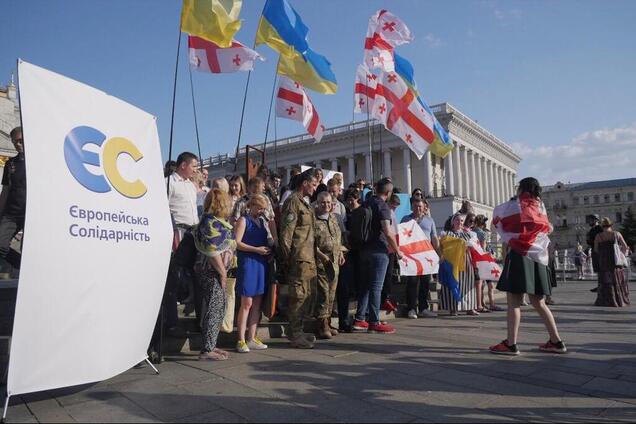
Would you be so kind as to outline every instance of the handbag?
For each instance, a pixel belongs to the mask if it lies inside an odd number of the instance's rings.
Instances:
[[[618,242],[618,238],[615,234],[614,239],[615,237],[614,244],[614,248],[615,266],[618,267],[628,267],[629,265],[627,259],[625,255],[622,251],[620,246]]]
[[[272,258],[268,263],[268,287],[264,299],[262,311],[267,318],[271,320],[275,316],[277,311],[278,291],[278,282],[276,276],[277,270],[276,263]]]

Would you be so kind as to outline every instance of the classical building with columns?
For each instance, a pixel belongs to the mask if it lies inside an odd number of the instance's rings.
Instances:
[[[267,166],[281,174],[284,182],[288,181],[290,169],[306,165],[341,171],[344,175],[346,185],[359,178],[365,178],[368,182],[389,175],[401,191],[410,193],[416,187],[421,188],[429,200],[433,217],[440,228],[448,216],[458,209],[462,201],[466,199],[472,202],[477,213],[482,213],[490,217],[494,206],[509,199],[514,193],[517,168],[521,158],[505,143],[447,102],[431,107],[440,122],[450,134],[456,148],[443,160],[429,152],[419,161],[405,143],[373,120],[354,123],[327,129],[320,143],[314,143],[312,136],[304,135],[282,139],[253,146],[265,151]],[[219,155],[203,160],[211,178],[239,172],[245,172],[245,147],[239,150],[237,171],[234,171],[235,158],[228,155]],[[369,137],[373,141],[369,148]]]
[[[15,156],[17,153],[14,148],[10,138],[10,133],[13,128],[20,125],[20,112],[17,97],[17,89],[12,78],[11,82],[5,87],[0,87],[0,168],[4,167],[4,164],[8,158]]]

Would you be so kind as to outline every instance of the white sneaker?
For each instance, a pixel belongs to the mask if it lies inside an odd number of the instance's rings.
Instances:
[[[412,309],[408,311],[408,318],[411,319],[416,319],[419,317],[414,309]]]
[[[247,345],[249,349],[254,350],[264,350],[268,348],[269,347],[265,344],[259,339],[255,337],[254,339],[247,342]]]
[[[438,316],[437,313],[434,312],[427,309],[422,311],[418,314],[418,317],[427,318],[435,318]]]

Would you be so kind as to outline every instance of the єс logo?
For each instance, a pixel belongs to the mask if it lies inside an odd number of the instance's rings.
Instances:
[[[143,158],[143,154],[139,150],[130,140],[120,137],[114,137],[107,140],[105,135],[96,129],[88,126],[78,126],[71,130],[66,137],[64,143],[64,155],[67,166],[74,178],[84,187],[94,192],[105,193],[111,191],[111,185],[116,191],[129,198],[140,198],[147,192],[147,188],[142,181],[138,179],[132,182],[125,180],[117,168],[117,159],[122,154],[127,154],[136,162]],[[103,167],[100,163],[100,154],[83,149],[86,144],[94,144],[101,148]],[[91,172],[86,168],[87,164],[102,168],[104,175],[97,175]]]

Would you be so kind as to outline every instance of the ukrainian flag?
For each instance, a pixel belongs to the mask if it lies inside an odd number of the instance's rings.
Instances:
[[[451,152],[453,148],[453,143],[450,136],[435,117],[428,104],[421,99],[414,77],[414,69],[412,65],[409,61],[395,53],[394,56],[396,73],[401,76],[416,97],[418,101],[427,112],[433,117],[435,139],[428,149],[435,155],[443,158]]]
[[[255,45],[266,44],[281,54],[278,67],[278,73],[284,75],[308,88],[323,94],[334,94],[337,90],[337,84],[335,76],[331,69],[331,63],[323,56],[313,51],[309,46],[307,40],[308,29],[298,14],[286,0],[267,0],[259,23]]]
[[[241,21],[238,19],[242,4],[242,0],[184,0],[182,9],[181,20],[181,30],[190,34],[213,42],[223,48],[231,47],[234,36],[241,26]]]

